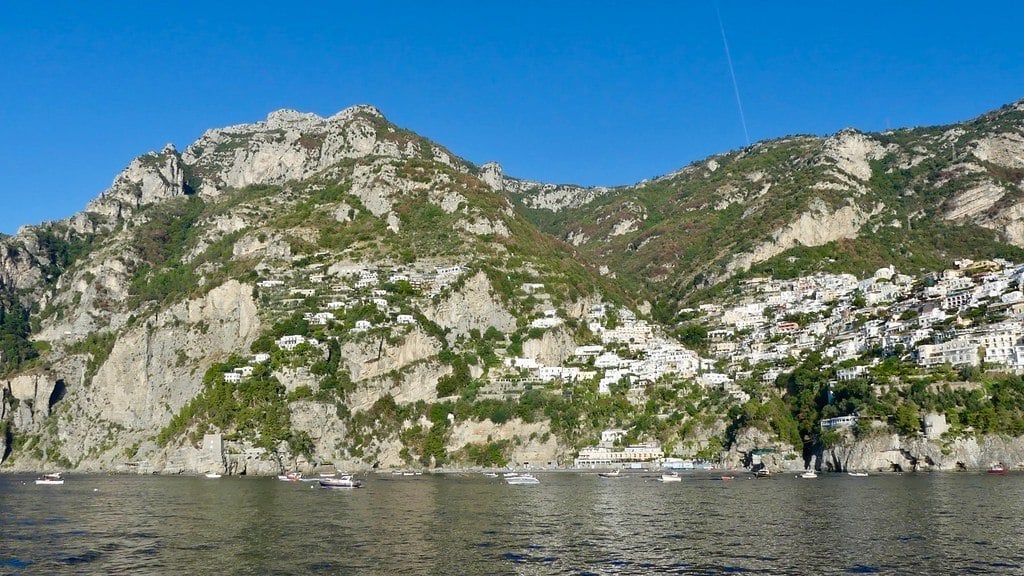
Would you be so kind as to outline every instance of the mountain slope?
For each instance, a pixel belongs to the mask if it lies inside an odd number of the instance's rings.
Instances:
[[[539,227],[572,243],[591,261],[602,263],[621,280],[644,290],[645,295],[673,310],[700,289],[757,266],[759,270],[810,272],[821,268],[862,274],[892,262],[903,269],[936,269],[941,262],[960,257],[1019,256],[1022,245],[1022,180],[1024,164],[1024,104],[1018,103],[962,124],[868,134],[847,130],[826,138],[798,136],[757,143],[745,149],[713,157],[652,181],[614,189],[554,189],[538,185],[513,187],[510,196]]]
[[[421,137],[391,125],[372,107],[354,107],[328,119],[287,111],[275,112],[264,122],[209,131],[181,154],[172,146],[136,159],[86,211],[66,221],[28,228],[6,240],[5,289],[14,319],[32,319],[31,341],[22,321],[10,323],[21,357],[3,366],[10,373],[0,419],[10,423],[3,433],[24,467],[46,460],[80,468],[109,469],[130,460],[170,470],[216,466],[199,447],[206,432],[220,433],[239,454],[263,454],[232,461],[232,471],[253,473],[276,472],[284,458],[396,463],[424,457],[426,437],[397,439],[403,422],[414,423],[442,396],[468,391],[470,375],[502,370],[493,347],[522,347],[541,335],[530,332],[530,320],[549,310],[571,320],[571,327],[552,331],[562,360],[589,302],[621,298],[617,288],[578,263],[571,247],[536,230],[475,175],[475,168]],[[292,352],[273,342],[284,336],[300,336],[315,343]],[[377,417],[381,404],[414,404],[413,412]],[[519,434],[512,426],[483,436],[460,432],[466,442]],[[222,374],[250,364],[245,382],[228,382]],[[253,367],[250,352],[274,352],[268,364]],[[59,237],[70,254],[54,253],[43,240]],[[550,455],[563,448],[552,438],[536,449]],[[448,452],[435,447],[427,462],[443,462]],[[523,293],[522,284],[544,286],[541,294]],[[445,420],[434,434],[456,434]],[[394,443],[415,449],[399,457]]]

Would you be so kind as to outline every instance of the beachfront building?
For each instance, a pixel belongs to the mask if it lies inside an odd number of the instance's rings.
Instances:
[[[664,457],[664,453],[660,445],[656,443],[646,443],[623,447],[605,446],[588,447],[581,449],[578,456],[574,461],[574,466],[578,468],[591,468],[599,466],[618,466],[649,462],[658,462]]]

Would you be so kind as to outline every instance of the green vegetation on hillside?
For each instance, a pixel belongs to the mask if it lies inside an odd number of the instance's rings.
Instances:
[[[16,371],[26,362],[38,356],[38,351],[29,339],[31,332],[29,312],[18,299],[8,293],[0,293],[0,375]]]

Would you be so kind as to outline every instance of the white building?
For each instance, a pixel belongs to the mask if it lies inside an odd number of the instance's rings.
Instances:
[[[506,367],[529,370],[536,370],[541,366],[534,358],[515,357],[511,358],[506,358],[503,362]]]
[[[595,368],[617,368],[621,366],[623,362],[623,359],[613,352],[608,352],[600,355],[595,358],[594,365]]]
[[[276,340],[276,343],[279,348],[286,350],[293,350],[299,345],[307,341],[305,337],[301,335],[287,335]]]
[[[561,318],[553,317],[544,317],[542,318],[538,318],[533,320],[530,325],[531,328],[546,329],[555,327],[560,325],[564,322]]]
[[[598,388],[599,394],[610,394],[610,387],[618,383],[624,378],[628,378],[628,371],[621,369],[610,369],[605,371],[603,376],[599,382]]]
[[[844,416],[820,420],[819,423],[821,430],[832,430],[838,428],[846,428],[854,426],[857,422],[858,418],[856,415],[851,415],[847,416]]]
[[[568,382],[578,380],[581,374],[580,369],[576,367],[546,366],[540,366],[537,370],[537,374],[540,380],[547,382],[559,380]]]
[[[917,350],[919,364],[930,367],[947,363],[954,366],[963,365],[977,366],[979,362],[978,349],[978,344],[965,337],[960,337],[938,344],[928,344],[919,346]]]
[[[325,311],[326,312],[320,312],[313,314],[307,314],[303,317],[312,325],[325,325],[329,322],[335,320],[334,313]]]
[[[579,455],[573,462],[576,467],[583,468],[659,461],[664,457],[664,453],[659,444],[645,444],[633,445],[617,449],[606,446],[589,447],[581,449]]]

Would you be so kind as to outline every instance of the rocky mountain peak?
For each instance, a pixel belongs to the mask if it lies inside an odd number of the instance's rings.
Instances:
[[[480,168],[480,178],[493,190],[497,192],[504,191],[504,171],[500,164],[496,162],[489,162],[484,164]]]
[[[114,221],[125,218],[139,208],[145,205],[184,195],[187,190],[185,172],[180,155],[172,144],[168,144],[160,153],[150,152],[134,159],[115,179],[111,187],[87,205],[86,211]]]

